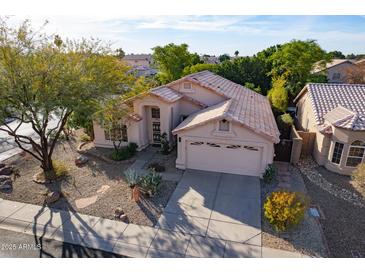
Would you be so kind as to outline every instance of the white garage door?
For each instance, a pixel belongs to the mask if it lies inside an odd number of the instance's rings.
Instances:
[[[260,170],[262,150],[260,147],[251,146],[239,144],[222,144],[214,142],[209,142],[187,141],[186,146],[187,148],[186,153],[187,168],[219,172],[236,174],[256,176],[260,175]]]

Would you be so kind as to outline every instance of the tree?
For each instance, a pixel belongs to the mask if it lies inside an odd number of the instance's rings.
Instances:
[[[345,82],[351,84],[365,84],[365,61],[359,61],[358,63],[351,67],[349,67],[345,69],[345,73],[346,77]]]
[[[194,65],[201,62],[199,55],[195,53],[193,54],[188,51],[188,45],[186,44],[176,45],[171,43],[162,47],[158,46],[153,48],[153,59],[159,71],[158,78],[162,84],[167,83],[175,80],[181,78],[184,68],[188,66]]]
[[[218,57],[218,58],[221,63],[225,61],[228,61],[232,58],[227,54],[223,54]]]
[[[261,90],[262,94],[266,95],[266,92],[270,89],[271,85],[271,79],[268,73],[267,67],[265,61],[255,56],[251,57],[240,57],[236,58],[232,61],[225,61],[219,65],[217,73],[222,76],[238,84],[243,85],[247,83],[251,83],[257,88]]]
[[[237,49],[234,53],[235,57],[237,58],[239,54],[239,51]]]
[[[285,88],[285,81],[283,77],[281,77],[277,79],[274,79],[272,84],[272,88],[268,93],[268,97],[270,101],[273,108],[274,112],[279,113],[284,113],[286,110],[288,106],[288,93],[286,89]]]
[[[332,52],[328,52],[328,56],[332,59],[344,59],[347,57],[340,51],[330,51]]]
[[[271,55],[272,65],[271,76],[275,79],[280,77],[284,77],[287,89],[290,93],[291,97],[295,97],[298,92],[303,88],[306,83],[315,62],[322,60],[324,61],[329,60],[328,56],[314,40],[308,40],[304,41],[298,40],[294,40],[285,44],[284,44],[275,52]]]
[[[97,103],[103,100],[106,96],[120,90],[130,81],[126,73],[129,68],[113,56],[110,49],[97,40],[63,41],[58,35],[50,37],[40,32],[32,29],[29,21],[23,22],[19,28],[8,27],[6,20],[0,20],[0,118],[3,122],[6,117],[13,117],[18,123],[15,128],[5,124],[0,129],[12,136],[18,146],[38,160],[45,174],[54,175],[52,159],[55,146],[71,115],[77,110],[91,103]],[[25,123],[30,123],[37,137],[23,135],[19,130],[20,126]],[[49,125],[52,117],[57,117],[58,123],[54,128]]]
[[[208,70],[215,73],[218,71],[218,65],[214,64],[209,64],[203,63],[205,64],[198,64],[190,66],[184,68],[183,72],[183,76],[190,74],[195,73],[206,70]]]
[[[122,48],[118,48],[114,51],[116,52],[116,56],[121,59],[123,59],[125,57],[125,53]]]

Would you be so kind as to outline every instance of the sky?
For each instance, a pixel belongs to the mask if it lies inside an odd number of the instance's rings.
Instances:
[[[35,16],[10,17],[11,24],[17,24],[26,18],[31,20],[32,24],[38,28],[45,20],[50,21],[44,30],[50,34],[56,33],[64,37],[74,39],[95,37],[110,42],[113,48],[121,48],[127,53],[151,53],[153,47],[170,43],[188,43],[190,51],[202,54],[219,55],[226,53],[232,55],[237,49],[241,56],[252,55],[261,50],[273,45],[287,42],[293,39],[315,39],[323,49],[328,51],[339,50],[346,54],[353,53],[365,53],[365,16],[228,16],[154,16],[129,16],[96,18],[83,16],[44,16],[39,15]]]

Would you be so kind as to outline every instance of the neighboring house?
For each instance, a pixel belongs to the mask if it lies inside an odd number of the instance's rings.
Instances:
[[[321,65],[320,66],[320,62],[316,63],[312,72],[314,74],[323,74],[327,76],[327,79],[328,83],[346,83],[347,79],[347,75],[352,69],[356,69],[356,66],[353,60],[345,59],[332,59],[332,61],[325,64],[325,66]]]
[[[220,62],[218,57],[216,56],[203,55],[199,57],[203,60],[203,62],[206,64],[219,64]]]
[[[145,94],[133,98],[133,107],[134,111],[120,126],[120,130],[117,135],[122,136],[125,143],[135,142],[140,150],[150,145],[159,145],[161,134],[166,133],[170,143],[177,143],[177,152],[176,167],[182,169],[187,168],[246,175],[259,176],[264,172],[268,164],[273,163],[274,151],[274,144],[279,142],[279,132],[269,102],[266,97],[213,73],[209,71],[202,71],[182,78],[169,84],[152,89]],[[109,132],[105,132],[99,125],[94,124],[95,138],[95,146],[112,147],[112,137]]]
[[[130,55],[126,55],[121,59],[124,61],[130,66],[133,67],[143,66],[144,67],[150,67],[153,61],[152,60],[152,55],[150,54],[128,54]]]
[[[313,149],[313,155],[318,164],[323,166],[332,171],[342,174],[351,174],[358,164],[364,162],[365,140],[365,85],[347,84],[307,84],[294,100],[297,105],[297,121],[301,130],[312,132],[316,133]]]
[[[140,76],[148,77],[152,77],[156,75],[157,74],[157,70],[153,68],[142,66],[137,66],[133,68],[128,72],[133,74],[137,77],[142,77]]]

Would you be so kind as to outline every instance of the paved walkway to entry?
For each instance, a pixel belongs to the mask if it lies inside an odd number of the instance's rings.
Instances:
[[[280,257],[303,257],[299,254],[273,249],[261,247],[261,242],[259,184],[258,178],[196,171],[186,171],[182,179],[179,183],[156,227],[151,227],[125,223],[77,213],[0,199],[0,228],[35,235],[40,238],[46,238],[102,250],[130,257]]]

